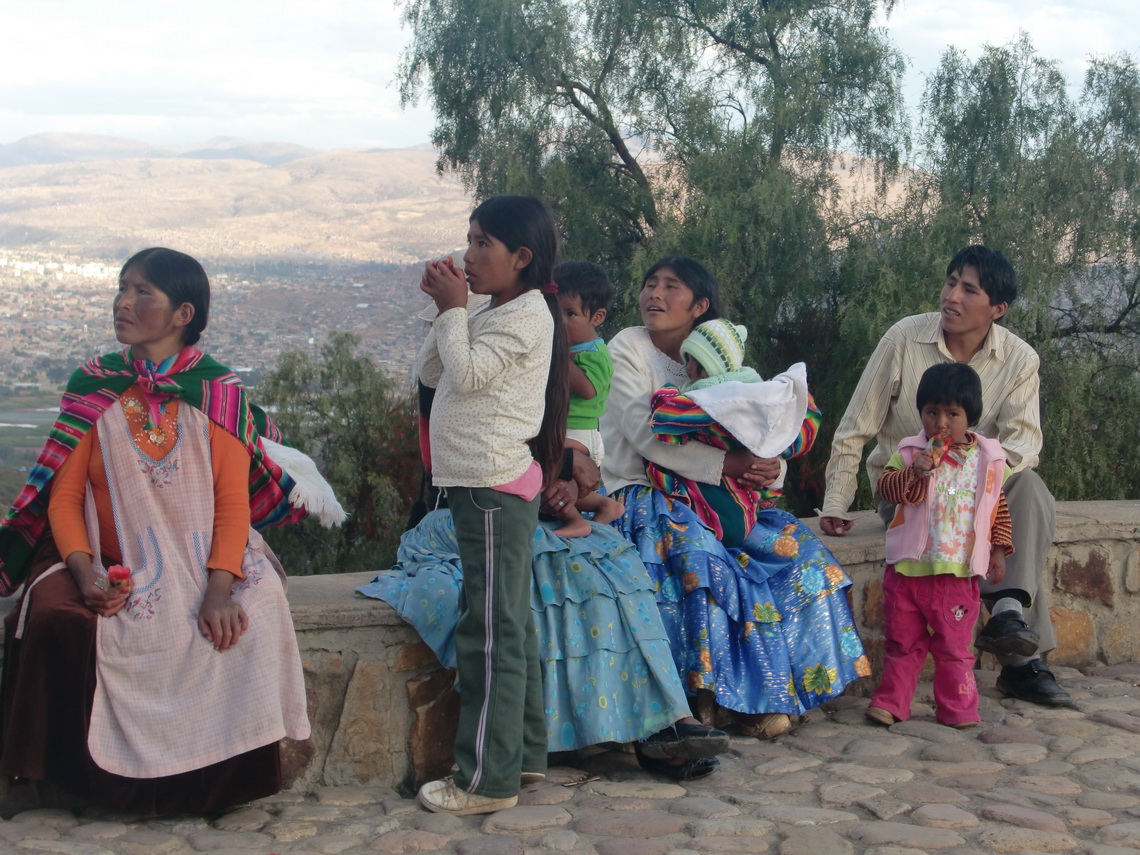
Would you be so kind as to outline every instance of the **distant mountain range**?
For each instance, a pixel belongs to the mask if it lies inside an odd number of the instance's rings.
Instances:
[[[231,137],[219,137],[200,143],[161,146],[124,138],[85,134],[46,133],[26,137],[14,143],[0,146],[0,169],[19,166],[133,158],[239,159],[275,166],[301,158],[318,155],[321,151],[287,143],[259,143]]]
[[[436,155],[426,146],[397,150],[316,150],[290,144],[225,138],[179,146],[158,146],[131,139],[81,134],[40,134],[0,147],[0,249],[39,249],[64,254],[116,258],[147,245],[169,245],[206,258],[284,257],[406,263],[437,255],[461,244],[471,203],[460,181],[436,174]]]

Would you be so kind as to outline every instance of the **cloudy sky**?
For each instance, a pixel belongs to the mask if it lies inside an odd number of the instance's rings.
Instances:
[[[406,34],[392,0],[205,0],[176,4],[125,0],[0,0],[0,31],[6,33],[0,59],[0,145],[37,133],[56,131],[124,136],[159,144],[196,142],[219,136],[290,142],[321,148],[402,147],[428,142],[433,120],[427,107],[402,109],[393,80]],[[1140,18],[1135,13],[1135,0],[901,0],[885,25],[912,65],[906,90],[909,105],[917,105],[924,79],[948,44],[976,57],[981,44],[1005,44],[1025,29],[1041,55],[1059,61],[1069,81],[1079,84],[1089,55],[1128,51],[1140,58]]]

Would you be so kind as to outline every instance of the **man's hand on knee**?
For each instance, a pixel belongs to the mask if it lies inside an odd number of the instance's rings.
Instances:
[[[845,536],[853,527],[855,521],[828,516],[823,516],[820,521],[820,525],[823,532],[831,536]]]

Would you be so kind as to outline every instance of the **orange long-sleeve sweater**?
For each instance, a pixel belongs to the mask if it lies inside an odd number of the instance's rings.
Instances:
[[[61,555],[65,558],[74,552],[92,553],[84,519],[84,504],[87,482],[91,482],[99,523],[100,545],[103,554],[117,563],[122,559],[114,526],[112,507],[96,425],[83,438],[54,478],[48,512],[52,533]],[[211,421],[209,431],[215,508],[211,550],[207,564],[208,569],[224,570],[239,578],[250,524],[250,511],[248,486],[250,455],[239,441]],[[157,431],[145,431],[146,409],[140,389],[135,384],[120,398],[137,447],[154,460],[161,460],[174,446],[179,401],[168,402]]]

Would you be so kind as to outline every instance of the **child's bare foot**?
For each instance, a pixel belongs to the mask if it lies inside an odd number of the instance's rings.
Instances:
[[[624,504],[618,501],[608,497],[600,497],[600,501],[594,515],[594,523],[605,524],[618,519],[624,514]]]
[[[569,538],[588,536],[592,530],[590,522],[581,516],[576,508],[570,506],[563,509],[560,515],[563,525],[552,532],[560,537]]]

